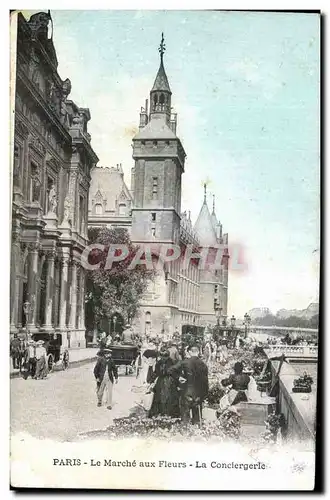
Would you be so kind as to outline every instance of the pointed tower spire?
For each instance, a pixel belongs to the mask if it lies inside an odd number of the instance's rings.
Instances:
[[[170,120],[171,112],[171,95],[172,93],[168,81],[163,62],[164,53],[166,49],[164,38],[164,34],[162,33],[161,41],[160,45],[158,49],[160,56],[160,66],[150,93],[150,119],[155,118],[165,118],[166,123],[169,124]]]
[[[204,186],[204,200],[198,217],[196,222],[194,226],[194,231],[198,237],[201,244],[207,246],[212,246],[217,243],[217,238],[215,228],[214,229],[213,217],[210,213],[207,203],[206,198],[206,194],[207,184],[205,181]]]
[[[160,91],[171,92],[164,66],[163,62],[163,58],[166,47],[164,40],[164,35],[162,32],[162,36],[160,45],[158,49],[158,50],[160,54],[160,65],[154,84],[151,92],[156,91]]]

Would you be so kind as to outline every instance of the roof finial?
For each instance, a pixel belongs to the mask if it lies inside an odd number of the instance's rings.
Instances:
[[[215,196],[213,193],[213,214],[215,214]]]
[[[206,191],[207,185],[208,184],[204,183],[204,203],[206,203]]]
[[[164,42],[164,35],[162,31],[162,36],[160,45],[158,50],[159,50],[160,55],[161,59],[162,62],[163,60],[163,55],[166,49],[166,46]]]
[[[53,40],[53,21],[51,15],[50,10],[48,10],[48,15],[51,22],[51,35],[50,39]]]

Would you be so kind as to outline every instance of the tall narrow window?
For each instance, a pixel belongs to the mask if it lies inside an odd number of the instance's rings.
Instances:
[[[14,184],[18,185],[19,184],[21,165],[21,147],[16,144],[15,143],[14,152],[14,159],[13,174],[13,178]]]
[[[96,204],[95,205],[95,214],[98,215],[102,215],[103,211],[103,209],[102,204],[98,203]]]
[[[156,230],[157,229],[153,228],[151,230],[152,237],[155,237],[156,235]]]
[[[156,222],[156,213],[151,213],[151,218],[152,222]]]
[[[40,171],[37,165],[31,162],[30,179],[29,201],[34,202],[40,202],[41,183],[40,178]]]
[[[165,99],[164,94],[161,94],[160,97],[159,101],[160,105],[160,109],[163,111],[165,107],[164,102],[165,104]]]
[[[124,216],[126,215],[126,204],[122,203],[120,203],[119,206],[119,215]]]
[[[214,288],[214,293],[217,294],[218,294],[218,285],[215,285]]]
[[[47,177],[47,183],[45,197],[46,195],[45,204],[45,213],[48,213],[50,210],[50,200],[49,198],[50,192],[54,183],[53,179],[51,177]]]
[[[158,195],[158,179],[157,177],[153,177],[152,184],[152,197],[153,199],[157,199]]]
[[[81,234],[82,232],[84,221],[84,199],[81,195],[79,198],[79,230]]]

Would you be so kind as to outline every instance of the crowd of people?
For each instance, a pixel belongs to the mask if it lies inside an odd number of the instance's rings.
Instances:
[[[148,417],[155,417],[159,415],[175,418],[181,418],[183,422],[197,423],[201,421],[202,415],[202,404],[208,393],[208,366],[200,357],[200,349],[197,345],[188,346],[183,357],[180,354],[176,342],[159,342],[156,340],[140,345],[139,354],[135,361],[135,368],[139,367],[138,381],[145,386],[145,391],[152,395],[152,400],[148,413]],[[112,410],[112,400],[113,384],[118,382],[118,371],[112,358],[112,350],[110,346],[114,344],[114,340],[103,336],[101,338],[99,355],[94,370],[94,374],[97,384],[97,405],[101,406],[105,388],[107,389],[107,399],[106,404],[108,409]],[[138,337],[134,335],[132,331],[124,331],[119,341],[126,345],[128,341],[133,342],[139,341]]]
[[[228,358],[228,342],[226,338],[216,343],[212,337],[207,335],[201,345],[192,344],[184,346],[181,340],[162,341],[158,338],[151,338],[144,343],[128,324],[120,337],[117,333],[114,337],[101,333],[99,357],[94,370],[94,374],[97,382],[97,405],[101,406],[105,387],[107,390],[107,408],[112,409],[112,398],[113,384],[118,381],[118,372],[114,365],[111,347],[117,345],[139,345],[139,354],[135,360],[135,368],[138,374],[137,379],[140,385],[145,388],[145,394],[150,395],[147,411],[149,417],[166,416],[173,418],[181,418],[182,422],[200,423],[202,418],[202,411],[203,403],[207,397],[209,388],[209,367],[214,363],[226,363]],[[223,379],[222,384],[226,391],[226,396],[222,399],[219,411],[223,410],[242,401],[246,401],[248,387],[251,383],[250,376],[243,372],[243,363],[235,363],[234,371],[229,378]],[[235,347],[240,348],[245,341],[238,336],[235,340]]]
[[[23,378],[26,380],[29,376],[34,379],[42,379],[46,378],[48,373],[47,358],[47,352],[44,344],[46,343],[42,340],[35,341],[31,338],[25,339],[20,339],[16,333],[10,343],[10,356],[11,354],[14,369],[18,369],[22,374]]]

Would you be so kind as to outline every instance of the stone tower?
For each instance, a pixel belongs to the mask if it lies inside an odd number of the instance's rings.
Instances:
[[[153,86],[150,92],[150,112],[147,100],[145,108],[141,108],[139,132],[133,139],[133,157],[135,164],[132,173],[134,180],[132,184],[132,193],[134,201],[134,207],[132,211],[132,241],[136,243],[178,243],[180,234],[181,190],[181,177],[184,171],[184,164],[186,155],[180,140],[176,134],[176,115],[171,114],[171,98],[172,94],[164,67],[163,59],[165,48],[163,33],[159,49],[160,55],[160,66]]]
[[[199,215],[195,224],[194,229],[202,247],[208,248],[211,253],[222,247],[223,251],[221,264],[216,270],[206,265],[200,272],[200,306],[199,311],[202,323],[207,324],[215,324],[216,320],[216,309],[221,310],[222,319],[226,319],[227,315],[228,275],[228,234],[222,234],[222,225],[218,220],[215,211],[215,202],[213,197],[213,210],[211,215],[206,199],[206,184],[204,184],[204,200]]]

